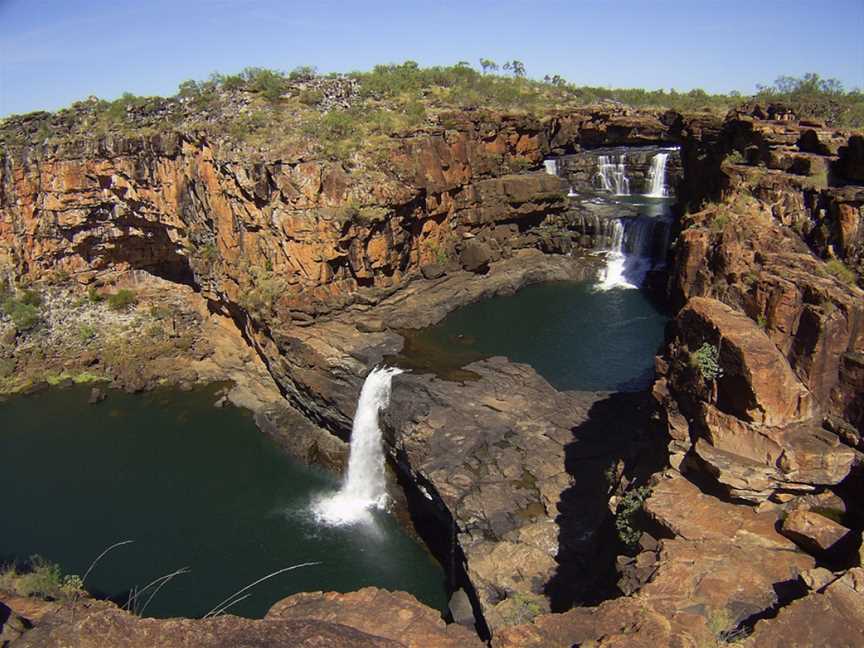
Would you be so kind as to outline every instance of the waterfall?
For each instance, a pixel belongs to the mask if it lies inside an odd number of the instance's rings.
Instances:
[[[619,155],[602,155],[598,156],[598,176],[603,190],[619,195],[630,195],[629,179],[626,173],[626,154]]]
[[[668,193],[666,186],[666,166],[669,154],[662,152],[653,156],[648,175],[648,186],[649,190],[646,195],[650,197],[666,197]]]
[[[544,162],[544,166],[547,174],[557,176],[558,174],[557,163],[557,159],[545,159]]]
[[[385,475],[385,463],[378,412],[389,405],[392,377],[403,372],[399,368],[373,368],[363,384],[352,426],[348,467],[342,486],[338,492],[331,496],[317,501],[312,509],[319,522],[332,525],[349,524],[368,520],[370,508],[385,509],[388,503]]]
[[[647,273],[655,264],[655,243],[660,233],[661,247],[667,245],[665,233],[669,224],[661,220],[649,218],[613,219],[610,242],[607,248],[606,267],[601,280],[596,287],[601,290],[608,290],[618,288],[632,289],[640,287]],[[660,263],[665,256],[665,248],[660,255]]]

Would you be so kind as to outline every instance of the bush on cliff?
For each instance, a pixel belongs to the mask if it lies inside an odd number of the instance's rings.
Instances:
[[[134,291],[127,289],[122,289],[115,293],[108,295],[107,300],[110,308],[115,311],[125,311],[137,303],[137,296]]]
[[[832,259],[826,262],[826,269],[828,273],[849,286],[854,286],[857,278],[855,272],[838,259]]]
[[[25,597],[36,597],[54,600],[68,600],[79,597],[83,592],[83,584],[81,578],[76,575],[64,575],[59,565],[50,562],[36,555],[31,557],[26,566],[20,572],[15,564],[7,566],[0,571],[0,590],[6,590]]]
[[[641,509],[643,504],[650,494],[650,489],[646,486],[641,486],[629,491],[622,497],[617,506],[615,523],[619,539],[629,547],[634,547],[638,542],[642,532],[637,528],[635,519],[637,514]]]
[[[40,320],[40,313],[39,308],[42,300],[37,292],[30,290],[25,290],[18,297],[8,296],[4,299],[0,308],[13,322],[18,331],[29,331],[36,327]]]
[[[719,362],[719,348],[705,341],[699,349],[689,355],[689,362],[691,366],[699,371],[705,381],[711,381],[716,379],[723,375],[723,370]]]

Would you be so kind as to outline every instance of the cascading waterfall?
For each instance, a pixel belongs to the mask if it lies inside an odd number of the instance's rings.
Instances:
[[[668,193],[666,185],[666,167],[669,154],[662,152],[653,156],[648,175],[648,187],[649,191],[646,195],[650,197],[666,197]]]
[[[545,170],[547,174],[556,176],[558,175],[557,160],[555,159],[545,159],[544,164]]]
[[[602,155],[598,156],[598,175],[602,189],[616,195],[630,195],[630,190],[629,179],[626,172],[626,154],[618,155]]]
[[[606,267],[601,280],[597,285],[598,290],[607,290],[621,288],[630,289],[640,287],[649,271],[654,267],[654,252],[656,236],[660,232],[664,245],[666,240],[665,231],[669,224],[659,219],[645,218],[613,219],[611,239],[607,251]],[[663,232],[657,229],[663,227]]]
[[[389,405],[392,377],[402,372],[401,368],[373,368],[363,384],[352,426],[348,467],[341,489],[336,494],[313,503],[313,513],[318,521],[330,525],[344,525],[370,520],[369,511],[374,508],[385,509],[388,503],[385,474],[385,462],[379,418],[379,411]]]

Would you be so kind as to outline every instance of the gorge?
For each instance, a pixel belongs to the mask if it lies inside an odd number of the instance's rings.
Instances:
[[[362,459],[363,479],[351,479],[363,430],[381,432],[393,502],[444,569],[453,624],[409,596],[371,589],[345,594],[305,592],[275,602],[263,619],[169,620],[136,619],[100,601],[89,601],[71,622],[56,604],[34,611],[14,596],[0,595],[9,610],[34,622],[11,645],[59,645],[72,635],[83,645],[103,629],[130,637],[161,629],[193,638],[219,627],[223,642],[261,632],[276,636],[302,621],[321,633],[347,626],[358,645],[568,646],[573,645],[713,645],[735,635],[758,646],[787,645],[790,636],[854,645],[862,603],[860,482],[864,333],[861,281],[864,138],[815,123],[767,120],[741,110],[725,116],[646,111],[603,105],[529,115],[490,111],[450,111],[424,127],[367,147],[352,164],[289,151],[253,150],[188,130],[96,138],[81,134],[59,143],[4,147],[0,167],[0,257],[16,281],[41,288],[45,325],[28,333],[4,317],[4,392],[43,382],[73,382],[88,373],[129,391],[230,379],[227,401],[252,410],[258,426],[289,455],[348,474],[338,497],[383,502],[377,463]],[[119,315],[86,292],[108,295],[134,288],[140,304]],[[24,139],[53,115],[4,123]],[[101,329],[82,343],[78,327],[94,320]],[[374,372],[384,362],[407,370]],[[580,360],[594,369],[570,371]]]

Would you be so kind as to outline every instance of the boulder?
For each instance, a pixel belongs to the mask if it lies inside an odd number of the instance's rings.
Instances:
[[[464,245],[460,257],[460,263],[465,270],[476,273],[486,273],[489,268],[489,264],[492,259],[492,252],[487,244],[473,240],[469,240]]]
[[[717,379],[717,407],[742,419],[768,426],[777,426],[806,419],[812,414],[813,403],[809,393],[797,378],[783,355],[757,323],[740,312],[715,299],[693,297],[677,316],[677,327],[691,351],[697,351],[705,342],[714,345],[719,351],[719,362],[723,372]]]
[[[821,554],[829,551],[848,536],[851,530],[814,511],[795,510],[790,512],[783,522],[781,529],[781,533],[809,552],[815,554]]]
[[[429,263],[421,266],[421,273],[424,278],[430,280],[439,278],[445,274],[445,269],[440,263]]]

